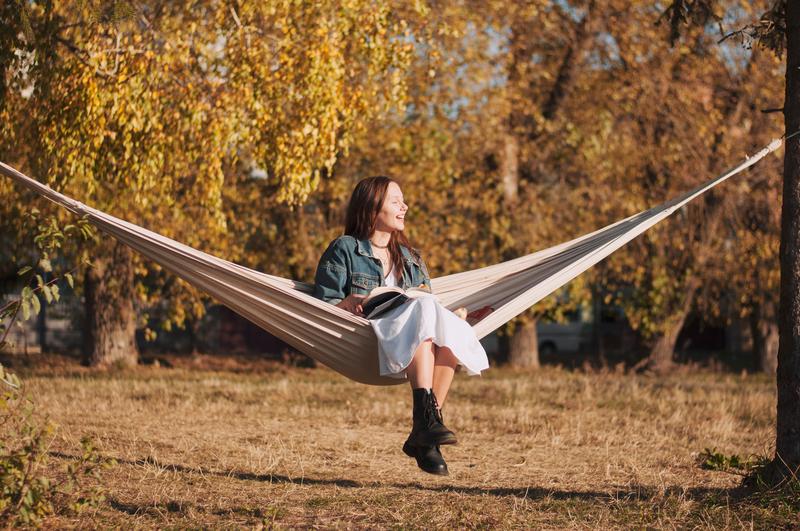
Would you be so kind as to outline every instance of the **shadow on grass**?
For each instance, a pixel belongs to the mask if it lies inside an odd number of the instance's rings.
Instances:
[[[561,490],[538,487],[470,487],[447,485],[426,485],[418,483],[406,483],[389,485],[398,488],[415,488],[421,490],[436,492],[452,492],[461,494],[482,496],[487,495],[501,497],[512,497],[533,500],[553,499],[558,500],[593,501],[650,501],[661,498],[670,497],[680,497],[685,500],[698,501],[711,501],[716,500],[733,502],[746,498],[749,491],[742,488],[709,488],[701,487],[687,488],[679,486],[670,486],[663,489],[649,486],[633,485],[623,488],[612,488],[606,491],[583,491]]]
[[[304,477],[294,478],[279,474],[261,474],[239,471],[215,471],[178,464],[164,463],[150,457],[132,460],[114,458],[117,463],[134,466],[153,466],[165,470],[171,470],[177,472],[216,476],[248,481],[258,481],[270,483],[283,483],[301,485],[333,485],[348,488],[357,488],[369,486],[355,481],[343,479],[320,479]],[[51,451],[50,455],[57,458],[79,460],[79,456],[59,452]]]
[[[280,474],[258,474],[250,472],[231,470],[210,470],[178,464],[160,462],[152,457],[134,460],[116,459],[117,463],[133,466],[153,466],[161,469],[190,474],[208,475],[247,481],[256,481],[281,484],[337,486],[344,488],[368,488],[377,486],[433,492],[452,493],[480,496],[512,497],[531,500],[542,500],[546,499],[584,501],[640,501],[645,502],[664,498],[677,497],[685,500],[727,504],[745,500],[753,492],[745,487],[719,488],[670,486],[663,488],[639,485],[632,485],[621,488],[617,487],[604,491],[587,491],[561,490],[531,486],[523,487],[474,487],[443,484],[427,485],[420,482],[395,483],[361,482],[345,479],[330,479],[307,477],[292,477]],[[50,455],[57,458],[77,460],[78,456],[52,451]],[[119,503],[117,509],[126,512],[135,509]]]
[[[184,501],[175,501],[159,502],[148,504],[139,504],[123,502],[115,498],[108,498],[109,506],[118,511],[135,516],[146,515],[163,518],[166,512],[181,516],[188,516],[192,513],[209,514],[221,516],[240,516],[258,518],[276,517],[278,512],[275,508],[247,507],[240,507],[217,509],[210,511],[200,505]]]

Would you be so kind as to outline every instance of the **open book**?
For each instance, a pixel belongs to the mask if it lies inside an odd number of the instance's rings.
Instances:
[[[417,298],[425,294],[430,295],[431,291],[426,287],[416,287],[403,290],[398,287],[393,287],[381,286],[383,287],[374,288],[366,298],[362,301],[362,307],[363,313],[367,319],[373,319],[380,316],[412,299]],[[453,311],[458,317],[467,321],[472,327],[495,310],[490,306],[485,306],[468,313],[466,308],[459,308]]]
[[[425,295],[431,295],[431,291],[426,287],[414,287],[404,290],[398,287],[381,286],[373,289],[369,294],[362,302],[362,309],[364,316],[368,319],[372,319],[380,316],[412,299]]]

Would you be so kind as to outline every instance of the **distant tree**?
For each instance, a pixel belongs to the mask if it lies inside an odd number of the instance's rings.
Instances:
[[[697,308],[708,322],[723,325],[744,321],[744,326],[749,327],[754,357],[753,364],[760,370],[774,375],[777,367],[779,282],[780,212],[776,207],[780,202],[782,159],[778,156],[770,156],[762,161],[748,174],[724,185],[721,196],[724,218],[719,228],[720,235],[706,267],[706,279],[698,292]],[[782,78],[784,70],[781,58],[756,46],[751,50],[740,50],[745,55],[750,56],[735,95],[744,110],[730,120],[728,126],[732,145],[750,146],[749,152],[773,139],[780,127],[779,115],[772,112],[760,112],[778,106],[783,96]],[[730,47],[740,47],[739,43],[730,43]]]
[[[775,457],[763,476],[775,482],[791,477],[796,479],[800,464],[800,243],[800,135],[787,138],[784,150],[781,225],[780,263],[779,344],[777,372],[778,399],[777,404],[777,428]],[[731,34],[748,42],[754,42],[786,56],[785,92],[783,108],[785,135],[792,135],[800,130],[800,0],[777,0],[754,22],[739,28]],[[663,14],[671,29],[671,40],[673,44],[680,39],[687,24],[702,25],[722,18],[729,6],[714,0],[704,0],[695,2],[674,1]]]
[[[239,249],[228,237],[224,195],[242,208],[258,208],[273,199],[245,206],[228,186],[236,176],[258,169],[265,175],[263,190],[285,204],[299,204],[315,189],[371,115],[397,108],[405,98],[404,71],[413,48],[406,23],[390,11],[388,2],[352,1],[235,3],[196,1],[189,10],[183,3],[74,1],[68,2],[5,2],[0,10],[0,65],[5,73],[0,91],[0,111],[3,117],[1,158],[21,167],[56,188],[91,205],[194,246],[235,259]],[[94,365],[134,364],[137,357],[134,340],[138,305],[154,304],[171,290],[152,291],[140,281],[148,270],[156,272],[151,286],[162,287],[157,266],[144,263],[128,249],[103,236],[93,250],[94,266],[87,271],[84,285],[88,328],[87,355]],[[178,282],[163,324],[168,327],[202,311],[199,294]]]
[[[546,175],[567,169],[562,164],[549,164],[556,151],[543,139],[549,135],[564,138],[556,132],[558,127],[570,121],[559,121],[568,96],[581,80],[577,74],[579,67],[585,66],[586,53],[594,41],[591,27],[597,16],[596,2],[591,1],[571,6],[522,4],[503,11],[508,26],[507,98],[508,108],[496,155],[499,167],[504,205],[511,218],[510,235],[513,242],[504,255],[506,260],[531,251],[533,246],[544,247],[542,237],[531,239],[526,222],[549,228],[551,236],[566,236],[563,229],[576,221],[572,218],[558,230],[554,215],[545,223],[545,216],[551,213],[552,208],[541,208],[547,203],[532,199],[542,197],[545,190],[553,187]],[[511,333],[509,344],[509,364],[518,367],[536,367],[540,365],[538,349],[537,321],[546,307],[540,306],[517,319]],[[531,185],[520,201],[520,183]],[[534,212],[524,215],[523,205],[533,206]]]
[[[769,137],[769,128],[761,126],[756,132],[754,120],[745,120],[742,126],[732,127],[728,124],[741,122],[757,100],[756,92],[769,93],[769,78],[753,79],[748,73],[748,54],[731,58],[716,47],[716,37],[702,28],[694,29],[678,55],[663,47],[663,30],[651,23],[658,14],[656,6],[619,1],[606,4],[599,13],[591,55],[592,76],[585,76],[572,97],[587,117],[572,119],[584,127],[574,129],[571,139],[578,147],[572,171],[584,179],[580,204],[585,206],[580,219],[593,229],[663,202],[698,185],[702,178],[721,172],[746,149],[763,145]],[[724,190],[711,192],[662,224],[658,225],[611,257],[602,267],[605,297],[621,305],[632,325],[649,340],[650,353],[640,366],[664,372],[672,367],[677,337],[707,284],[717,273],[714,262],[731,234],[726,229],[744,193],[731,194],[730,184]]]

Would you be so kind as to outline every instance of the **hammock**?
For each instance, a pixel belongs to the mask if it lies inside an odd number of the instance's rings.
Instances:
[[[372,385],[390,385],[404,383],[399,379],[378,376],[377,341],[369,321],[313,297],[313,285],[259,272],[208,254],[90,207],[57,192],[0,161],[0,172],[77,215],[86,216],[93,225],[152,260],[293,347],[352,380]],[[752,157],[718,177],[674,199],[562,244],[495,265],[432,279],[432,290],[448,309],[464,307],[471,311],[489,306],[495,310],[473,325],[479,339],[495,330],[700,195],[751,166],[782,145],[782,139],[776,139]]]

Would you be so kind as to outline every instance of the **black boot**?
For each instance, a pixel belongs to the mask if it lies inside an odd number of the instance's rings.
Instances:
[[[430,389],[419,388],[412,390],[413,400],[413,425],[412,430],[406,442],[409,446],[418,447],[427,447],[448,444],[456,444],[457,440],[454,433],[445,427],[442,421],[435,396]]]
[[[449,474],[447,465],[440,451],[439,446],[429,446],[419,447],[411,446],[407,440],[403,447],[403,452],[407,455],[416,459],[417,464],[420,469],[428,473],[432,474],[445,476]]]

